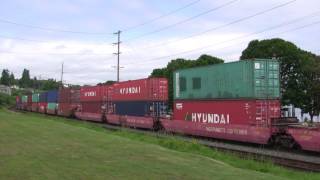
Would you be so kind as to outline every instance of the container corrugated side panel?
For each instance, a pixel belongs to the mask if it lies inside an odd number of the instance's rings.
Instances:
[[[32,102],[39,102],[39,94],[37,93],[33,94],[32,95]]]
[[[174,72],[174,99],[227,99],[250,98],[267,98],[267,93],[262,93],[258,94],[256,93],[254,73],[254,67],[255,61],[251,60],[243,60],[236,62],[221,64],[207,66],[180,70]],[[279,98],[279,93],[269,93],[268,98]],[[257,60],[261,63],[268,61],[276,63],[272,60],[266,59],[268,60]],[[280,87],[276,87],[273,91],[280,91]],[[280,77],[278,77],[273,78],[276,80]]]
[[[280,77],[279,62],[276,60],[272,60],[256,59],[254,62],[252,69],[253,69],[254,85],[255,97],[260,98],[276,98],[280,97],[280,80],[279,75]]]
[[[101,113],[102,111],[102,107],[103,103],[101,101],[99,102],[81,102],[81,110],[82,112],[95,113]]]
[[[23,103],[27,103],[28,101],[28,96],[24,95],[21,97],[21,99]]]
[[[40,93],[39,100],[39,102],[46,103],[47,101],[47,92],[42,92],[44,93]]]
[[[52,90],[47,92],[48,93],[47,96],[47,102],[57,102],[58,98],[58,91],[56,90]]]
[[[50,110],[55,110],[57,107],[57,103],[53,103],[51,102],[47,104],[47,109]]]
[[[261,126],[266,127],[271,125],[271,118],[280,117],[280,101],[278,100],[241,99],[237,100],[204,100],[200,101],[196,100],[178,100],[174,102],[174,120],[180,120],[191,121],[195,123],[220,124],[231,125],[246,125]]]

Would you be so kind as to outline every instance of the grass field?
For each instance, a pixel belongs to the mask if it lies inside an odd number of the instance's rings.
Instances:
[[[320,179],[319,174],[304,173],[291,171],[269,164],[258,163],[251,160],[243,160],[231,155],[225,154],[200,145],[195,142],[191,143],[182,142],[173,138],[158,138],[124,131],[116,132],[104,130],[100,125],[61,118],[29,113],[18,113],[0,109],[0,179],[235,179],[239,180],[258,179]]]

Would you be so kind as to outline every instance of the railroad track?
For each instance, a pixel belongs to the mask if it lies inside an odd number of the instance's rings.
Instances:
[[[204,145],[208,147],[217,149],[221,151],[230,152],[236,154],[242,158],[250,158],[259,161],[266,162],[268,161],[281,166],[289,168],[294,169],[312,172],[320,172],[320,157],[315,155],[307,155],[288,152],[263,148],[249,146],[236,144],[232,144],[223,142],[218,142],[202,139],[197,139],[197,142],[202,145]],[[149,131],[151,130],[134,129],[117,126],[106,124],[104,124],[103,127],[110,130],[121,130],[125,128],[128,131],[137,133],[141,133],[153,136],[160,137],[168,137],[168,135],[164,133]],[[189,137],[185,136],[178,135],[174,136],[184,141],[189,142],[194,142],[194,138]]]

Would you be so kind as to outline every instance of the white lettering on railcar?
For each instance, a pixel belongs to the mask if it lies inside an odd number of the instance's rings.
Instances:
[[[223,114],[205,113],[192,113],[192,122],[212,123],[215,124],[229,124],[230,122],[230,118],[229,114]]]
[[[87,97],[91,97],[96,96],[96,92],[94,91],[89,91],[91,92],[86,92],[83,94]]]
[[[130,87],[124,88],[120,88],[120,94],[140,94],[141,90],[140,86],[136,86],[138,87]]]

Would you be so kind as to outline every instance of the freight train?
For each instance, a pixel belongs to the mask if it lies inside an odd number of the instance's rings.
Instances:
[[[157,130],[164,130],[168,132],[219,139],[267,145],[280,145],[292,148],[299,148],[309,151],[320,152],[320,126],[304,126],[291,118],[281,117],[279,70],[279,63],[272,59],[251,59],[234,62],[186,69],[178,70],[173,73],[173,114],[168,108],[168,80],[164,78],[150,78],[120,82],[111,85],[91,86],[84,86],[79,89],[67,88],[40,93],[29,94],[18,96],[16,105],[18,109],[68,117],[75,117],[83,120],[100,122],[129,127]]]

